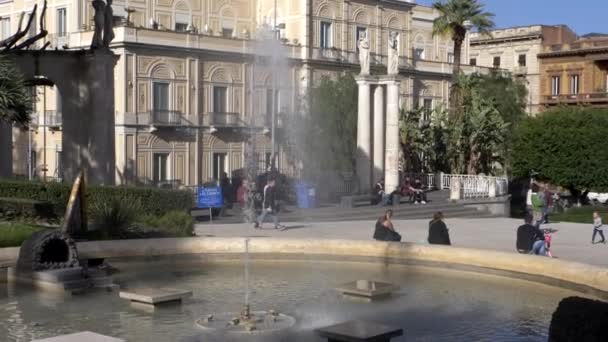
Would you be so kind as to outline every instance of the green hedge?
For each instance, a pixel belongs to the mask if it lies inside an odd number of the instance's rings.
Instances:
[[[17,198],[6,198],[0,197],[0,218],[6,218],[10,219],[15,217],[32,218],[52,219],[56,218],[52,205],[48,202],[36,200]]]
[[[188,211],[193,205],[194,197],[191,192],[178,190],[165,190],[153,188],[122,186],[86,186],[86,199],[89,215],[95,203],[107,202],[113,199],[124,199],[128,201],[136,201],[140,203],[143,214],[161,216],[170,211]],[[9,198],[17,198],[48,202],[53,206],[53,210],[60,218],[64,215],[72,186],[66,184],[0,180],[0,197]]]

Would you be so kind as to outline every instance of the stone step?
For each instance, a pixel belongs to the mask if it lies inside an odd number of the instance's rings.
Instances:
[[[36,272],[32,273],[32,277],[36,279],[48,282],[58,283],[68,281],[81,279],[83,275],[82,267],[76,267],[74,268],[70,268],[54,270],[48,270]]]
[[[280,216],[281,221],[286,222],[303,222],[352,221],[375,220],[382,215],[383,211],[381,210],[373,214],[366,213],[355,215],[350,215],[346,216],[342,215],[324,216],[326,215],[312,216]],[[493,217],[491,213],[470,208],[463,208],[459,209],[447,210],[442,211],[444,215],[449,218],[453,218],[457,217],[462,218],[466,218]],[[432,216],[437,210],[422,210],[414,212],[394,212],[393,219],[399,219],[403,220],[412,219],[431,219]]]

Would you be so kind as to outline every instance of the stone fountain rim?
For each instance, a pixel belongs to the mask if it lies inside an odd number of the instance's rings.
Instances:
[[[608,298],[608,268],[557,259],[497,251],[433,245],[355,240],[321,239],[256,238],[248,237],[224,238],[210,237],[196,237],[192,238],[173,238],[126,240],[94,241],[77,243],[80,258],[154,258],[155,261],[164,256],[173,258],[177,256],[203,258],[209,260],[235,259],[244,253],[245,240],[249,239],[249,251],[252,259],[272,258],[279,255],[281,260],[312,259],[334,261],[354,261],[377,262],[388,264],[416,264],[468,270],[480,273],[492,273],[519,279],[530,280],[559,287],[568,288]]]

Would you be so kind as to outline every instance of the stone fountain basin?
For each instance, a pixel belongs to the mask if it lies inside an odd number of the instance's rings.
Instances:
[[[384,264],[412,264],[462,269],[486,274],[490,273],[529,280],[570,289],[608,299],[608,269],[590,265],[556,259],[513,253],[443,246],[371,241],[261,238],[248,238],[249,242],[249,251],[251,259],[309,260],[350,261],[380,262]],[[185,256],[211,260],[241,259],[245,251],[245,238],[170,238],[166,239],[154,239],[83,242],[77,245],[82,258],[145,258]]]

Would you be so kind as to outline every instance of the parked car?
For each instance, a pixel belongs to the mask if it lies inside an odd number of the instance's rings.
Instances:
[[[608,204],[608,193],[603,193],[589,192],[587,195],[589,202],[594,203]]]

